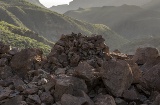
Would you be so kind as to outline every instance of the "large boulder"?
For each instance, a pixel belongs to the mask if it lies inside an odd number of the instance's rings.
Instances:
[[[42,59],[42,54],[43,54],[41,50],[29,48],[28,49],[24,49],[21,51],[15,54],[11,60],[10,64],[13,69],[17,71],[17,72],[22,74],[26,74],[28,70],[33,70],[35,69],[35,65],[36,63],[41,61]]]
[[[75,72],[75,74],[74,75],[83,79],[87,81],[93,81],[95,78],[94,74],[95,70],[93,67],[86,62],[84,61],[85,62],[80,62],[78,66],[74,68]]]
[[[84,81],[78,78],[69,76],[60,76],[62,77],[58,77],[56,80],[56,82],[54,96],[57,103],[58,100],[59,102],[63,94],[69,94],[73,95],[77,94],[76,92],[80,90],[84,90],[82,91],[86,92],[88,91],[87,86]]]
[[[142,85],[147,88],[150,89],[156,90],[160,92],[160,63],[150,69],[146,72],[144,73],[142,81]]]
[[[106,87],[109,91],[110,92],[115,96],[118,97],[120,97],[124,91],[125,90],[127,90],[131,85],[133,81],[133,76],[132,71],[128,63],[125,61],[119,60],[121,61],[112,61],[104,62],[103,65],[103,69],[101,69],[100,73],[105,86],[106,86]]]
[[[155,48],[149,47],[145,47],[147,48],[139,48],[137,49],[135,54],[133,58],[133,59],[137,64],[141,65],[145,64],[148,60],[152,60],[157,58],[159,55],[159,53],[157,49]]]
[[[141,71],[145,72],[152,68],[154,66],[158,64],[159,62],[160,64],[160,56],[159,56],[155,59],[148,60],[142,67],[141,65],[141,69],[140,67]]]

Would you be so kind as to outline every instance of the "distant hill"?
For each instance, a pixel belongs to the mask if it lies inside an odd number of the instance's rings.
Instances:
[[[140,47],[142,48],[143,47],[154,47],[158,49],[160,52],[160,36],[158,37],[154,37],[153,39],[153,37],[142,39],[136,40],[128,43],[119,48],[119,50],[123,52],[123,53],[127,53],[131,54],[135,53],[136,49]]]
[[[42,49],[44,53],[49,53],[51,48],[52,45],[53,47],[53,43],[52,43],[48,41],[44,38],[39,36],[32,31],[27,29],[18,27],[7,23],[8,22],[0,21],[0,41],[1,41],[7,44],[11,45],[11,47],[17,47],[21,49],[28,48],[37,48]]]
[[[160,0],[151,0],[153,1],[149,2],[141,7],[143,7],[143,8],[156,11],[160,11]]]
[[[67,5],[60,5],[51,7],[50,10],[56,11],[56,12],[60,13],[64,13],[70,10],[75,10],[79,8],[87,8],[94,7],[109,6],[120,6],[124,4],[132,5],[136,5],[139,6],[144,5],[144,4],[149,2],[150,1],[152,0],[73,0],[73,1],[68,4],[70,5],[65,4]]]
[[[107,44],[113,49],[128,42],[129,41],[120,36],[111,30],[111,29],[104,25],[98,24],[92,24],[82,21],[70,18],[70,17],[53,12],[43,8],[37,6],[33,4],[29,3],[24,0],[1,0],[0,3],[0,11],[1,17],[0,15],[0,20],[5,21],[16,26],[21,27],[27,28],[31,30],[32,30],[40,35],[41,35],[49,40],[54,42],[58,40],[62,34],[71,34],[72,32],[76,33],[80,33],[88,35],[95,34],[101,34],[107,40]]]
[[[144,9],[138,6],[128,5],[123,5],[118,7],[112,6],[94,7],[85,9],[81,8],[80,8],[77,10],[72,10],[65,13],[65,15],[81,20],[82,20],[96,24],[97,23],[104,24],[108,26],[113,30],[116,32],[129,40],[132,40],[142,38],[151,37],[149,36],[155,37],[159,36],[160,30],[160,12],[146,9]]]

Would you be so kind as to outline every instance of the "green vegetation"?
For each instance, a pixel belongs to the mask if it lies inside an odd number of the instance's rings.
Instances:
[[[106,43],[113,49],[117,48],[117,46],[125,44],[127,42],[129,42],[126,39],[120,36],[111,30],[106,26],[101,24],[90,24],[90,23],[74,19],[64,15],[60,14],[57,13],[44,8],[39,7],[24,0],[1,0],[0,3],[1,3],[0,12],[1,15],[0,20],[5,21],[16,26],[30,29],[31,30],[32,30],[40,35],[43,35],[43,37],[50,41],[56,42],[60,37],[63,34],[71,34],[72,32],[77,33],[81,33],[87,35],[98,34],[103,35],[104,38],[106,38]],[[30,38],[35,39],[37,39],[30,36],[29,35]],[[39,41],[42,42],[44,41]]]
[[[38,42],[37,40],[24,36],[22,36],[21,33],[24,33],[28,31],[27,29],[23,29],[13,25],[9,24],[5,22],[1,21],[0,24],[0,41],[5,42],[3,43],[11,45],[11,47],[17,47],[21,49],[28,48],[38,48],[42,50],[45,54],[49,53],[51,48],[50,46],[45,44],[41,42]],[[15,29],[19,29],[17,30],[15,32]],[[18,34],[19,32],[20,34]]]

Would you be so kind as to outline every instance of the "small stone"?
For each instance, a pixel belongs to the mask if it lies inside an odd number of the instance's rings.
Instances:
[[[29,95],[28,98],[34,101],[39,104],[41,104],[41,101],[38,95]]]
[[[101,94],[97,96],[94,98],[94,101],[95,105],[116,105],[115,101],[113,97],[109,95],[103,95]]]
[[[51,92],[43,92],[40,96],[41,101],[45,103],[53,103],[54,100],[51,94],[49,93]]]

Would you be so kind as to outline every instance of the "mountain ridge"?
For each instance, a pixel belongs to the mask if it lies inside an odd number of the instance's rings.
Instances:
[[[67,4],[63,5],[53,6],[49,9],[55,11],[59,13],[64,13],[70,10],[75,10],[79,8],[87,8],[94,7],[109,6],[120,6],[124,4],[132,5],[136,5],[140,6],[144,5],[144,4],[149,2],[150,1],[152,0],[74,0],[70,2],[69,5],[65,5]]]
[[[113,30],[124,37],[130,40],[140,38],[142,37],[159,36],[160,30],[159,31],[160,25],[160,19],[159,21],[160,16],[158,11],[155,11],[144,9],[142,7],[131,5],[123,5],[118,7],[112,6],[94,7],[91,8],[74,10],[66,12],[65,15],[81,20],[83,20],[94,24],[99,23],[104,24],[108,26]]]

